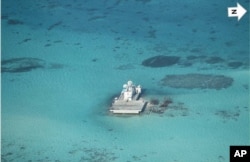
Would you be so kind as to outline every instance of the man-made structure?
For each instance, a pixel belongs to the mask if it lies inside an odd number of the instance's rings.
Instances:
[[[147,103],[144,100],[140,99],[140,96],[142,92],[142,89],[140,85],[136,86],[134,85],[132,81],[128,81],[127,84],[125,84],[123,85],[123,89],[118,99],[117,96],[114,100],[110,109],[111,112],[115,114],[138,114],[143,110]]]

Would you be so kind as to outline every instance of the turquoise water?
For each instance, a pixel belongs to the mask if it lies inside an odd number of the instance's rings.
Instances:
[[[3,0],[2,5],[2,43],[1,47],[2,67],[1,80],[2,84],[1,109],[1,161],[73,161],[113,161],[120,162],[139,161],[148,162],[155,161],[178,162],[224,162],[229,161],[229,145],[249,145],[249,17],[247,13],[238,23],[237,18],[227,18],[227,7],[236,6],[236,2],[198,1],[188,1],[176,2],[162,0],[154,1],[150,0],[82,1],[78,0],[70,1],[63,0],[29,1]],[[107,112],[114,96],[119,94],[122,87],[129,79],[145,88],[143,96],[147,101],[153,98],[161,100],[165,97],[169,97],[174,101],[163,113],[144,113],[135,116],[113,115]],[[225,88],[191,88],[163,86],[160,81],[167,75],[195,74],[222,75],[233,79],[233,83]],[[143,66],[142,61],[159,55],[179,57],[178,62],[171,62],[167,65],[161,67]],[[238,1],[243,6],[249,11],[249,1]],[[150,63],[158,63],[154,60]]]

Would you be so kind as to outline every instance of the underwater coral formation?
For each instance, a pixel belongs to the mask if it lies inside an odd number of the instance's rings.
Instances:
[[[143,66],[152,67],[161,67],[170,66],[178,63],[178,62],[180,58],[181,57],[173,56],[168,56],[160,55],[158,56],[151,57],[149,58],[144,60],[142,63]]]
[[[158,105],[160,101],[159,100],[159,99],[152,98],[151,100],[150,98],[149,104],[154,105]]]
[[[161,100],[158,98],[151,98],[149,102],[148,109],[146,113],[151,113],[163,115],[169,117],[177,117],[181,116],[184,117],[189,115],[189,111],[187,107],[181,102],[175,102],[169,97],[165,97]]]
[[[181,88],[192,89],[196,88],[205,89],[214,89],[219,90],[223,88],[227,88],[232,85],[233,81],[233,78],[222,75],[202,74],[182,74],[180,75],[168,75],[164,77],[161,81],[161,85],[176,88]]]
[[[243,63],[238,61],[234,61],[230,62],[226,65],[229,65],[227,66],[234,69],[238,68],[243,65]]]
[[[22,25],[23,23],[23,22],[17,19],[10,19],[6,22],[10,25]]]
[[[51,69],[59,69],[64,67],[64,65],[57,63],[47,63],[43,60],[38,58],[24,57],[20,58],[14,58],[6,60],[2,60],[1,65],[1,73],[6,73],[4,72],[13,73],[28,72],[35,69],[42,69],[46,68]]]
[[[237,107],[233,110],[224,109],[220,110],[217,110],[214,114],[222,119],[223,122],[225,122],[229,120],[232,120],[237,121],[240,115],[241,110]]]
[[[224,62],[224,58],[223,60],[222,58],[217,56],[212,56],[214,57],[211,57],[204,61],[209,64],[214,64]]]
[[[164,97],[164,98],[160,103],[160,100],[155,98],[151,98],[149,102],[149,106],[150,108],[149,107],[150,112],[159,114],[163,114],[168,108],[169,104],[173,103],[172,99],[169,97]]]
[[[8,72],[12,73],[25,72],[30,71],[34,69],[40,68],[44,68],[45,66],[45,61],[37,58],[29,58],[23,57],[25,58],[16,58],[5,60],[2,61],[1,72]]]

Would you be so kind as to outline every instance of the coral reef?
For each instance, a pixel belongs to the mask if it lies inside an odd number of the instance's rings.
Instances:
[[[240,115],[240,110],[238,109],[233,110],[235,111],[229,110],[219,110],[214,113],[214,114],[219,117],[224,121],[222,122],[226,122],[228,120],[232,120],[237,121]]]
[[[168,111],[166,112],[166,116],[171,117],[183,116],[182,117],[188,116],[189,112],[188,108],[185,107],[184,103],[180,102],[176,102],[178,103],[175,103],[171,105],[168,107]]]
[[[158,55],[160,56],[155,56],[144,60],[142,63],[143,66],[152,67],[161,67],[170,66],[178,63],[180,58],[181,57],[173,56],[168,56]]]
[[[159,99],[152,98],[151,100],[150,98],[149,104],[154,105],[158,105],[159,103]]]
[[[156,98],[151,98],[149,101],[149,111],[153,113],[162,114],[167,110],[168,106],[168,105],[172,103],[172,99],[169,97],[164,97],[164,98],[161,102],[160,99]]]
[[[214,64],[224,62],[224,58],[223,60],[222,58],[217,56],[212,56],[214,57],[209,57],[205,62],[209,64]]]
[[[176,88],[181,88],[192,89],[196,88],[205,89],[214,89],[219,90],[223,88],[227,88],[231,86],[233,82],[233,78],[221,75],[201,74],[183,74],[181,75],[168,75],[164,77],[161,81],[161,85]]]
[[[85,147],[85,148],[69,150],[71,151],[67,152],[71,155],[75,156],[76,154],[81,155],[81,157],[80,161],[84,161],[95,162],[99,161],[106,162],[114,161],[119,158],[114,154],[114,153],[107,150],[108,149],[98,148],[91,148]]]
[[[31,71],[35,69],[42,69],[46,68],[51,69],[59,69],[64,67],[64,65],[57,63],[47,63],[43,60],[38,58],[22,57],[24,58],[15,58],[6,60],[2,60],[1,65],[1,73],[7,73],[5,72],[12,73],[16,73],[27,72]]]
[[[1,71],[2,73],[5,72],[14,73],[25,72],[30,71],[34,69],[43,68],[45,67],[45,61],[41,59],[35,58],[29,58],[23,57],[25,58],[16,58],[12,59],[4,60],[0,63],[2,63]]]
[[[15,19],[10,19],[6,22],[10,25],[22,25],[24,23],[22,21]]]
[[[170,97],[164,97],[162,101],[160,103],[159,99],[150,99],[149,106],[149,112],[152,113],[163,115],[170,117],[184,116],[188,116],[188,107],[187,109],[184,105],[184,103],[180,102],[175,103]]]
[[[200,70],[205,70],[206,64],[209,64],[209,67],[212,67],[218,69],[225,69],[232,68],[230,69],[244,68],[248,68],[249,66],[248,62],[246,62],[241,58],[235,58],[229,61],[228,62],[228,58],[226,58],[215,56],[210,56],[210,57],[202,55],[189,55],[184,58],[181,58],[178,64],[184,67],[195,65],[197,66],[198,65]],[[216,54],[215,52],[214,54]],[[245,52],[244,53],[245,55]]]
[[[47,30],[51,30],[58,26],[62,24],[62,21],[59,21],[51,25],[47,28]]]
[[[234,69],[238,68],[243,65],[243,63],[238,61],[232,61],[234,62],[230,62],[226,65],[229,65],[227,66]]]
[[[173,103],[172,99],[168,97],[166,99],[165,97],[162,103],[162,105],[161,103],[159,107],[168,107],[169,104]]]

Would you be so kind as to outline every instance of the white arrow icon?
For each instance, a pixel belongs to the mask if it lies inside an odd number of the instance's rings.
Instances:
[[[247,11],[246,9],[242,7],[239,3],[237,3],[237,7],[228,7],[228,17],[238,17],[238,21],[242,18]]]

